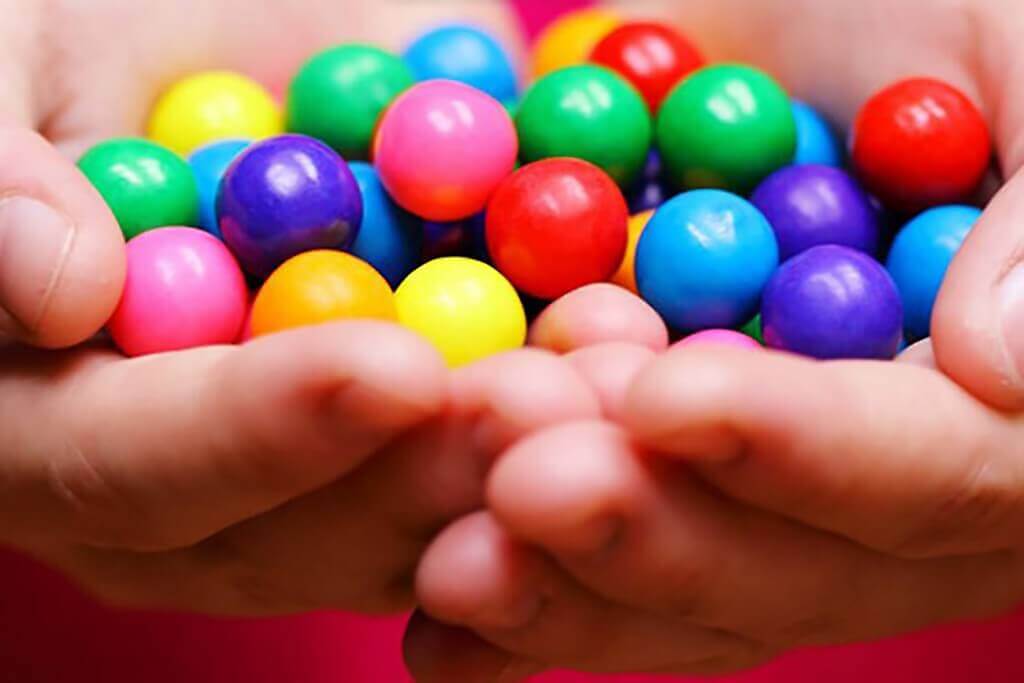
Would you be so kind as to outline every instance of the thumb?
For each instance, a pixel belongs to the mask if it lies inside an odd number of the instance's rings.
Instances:
[[[123,240],[116,221],[102,199],[76,168],[42,137],[26,128],[0,128],[0,336],[10,336],[26,343],[44,347],[61,347],[73,345],[91,337],[104,325],[118,303],[126,273]]]

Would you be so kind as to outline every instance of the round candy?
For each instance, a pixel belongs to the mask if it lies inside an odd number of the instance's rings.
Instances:
[[[422,35],[409,46],[403,57],[417,80],[447,79],[461,82],[483,91],[502,102],[514,100],[518,93],[517,76],[508,54],[493,36],[477,27],[456,24],[437,28]]]
[[[217,203],[219,224],[224,239],[239,259],[246,271],[257,277],[265,277],[286,260],[302,252],[320,248],[348,249],[355,240],[363,215],[362,199],[357,182],[345,161],[326,145],[311,138],[297,135],[284,135],[252,145],[230,166],[222,181]]]
[[[188,155],[197,148],[214,141],[227,138],[261,139],[279,134],[283,129],[280,108],[272,96],[260,84],[242,75],[225,71],[212,71],[198,74],[182,80],[170,88],[158,101],[151,114],[147,129],[149,137],[182,155]]]
[[[350,168],[359,186],[363,202],[363,219],[356,239],[351,248],[351,253],[374,266],[392,286],[396,287],[419,263],[423,232],[421,222],[397,206],[386,193],[377,173],[371,165],[361,162],[350,163]]]
[[[657,122],[657,142],[671,181],[681,188],[719,188],[746,194],[771,173],[792,161],[796,147],[796,126],[789,97],[777,82],[765,73],[747,66],[726,64],[706,67],[695,72],[678,86],[663,103]]]
[[[663,166],[660,154],[655,150],[651,150],[640,178],[633,188],[627,191],[627,198],[631,213],[642,213],[660,207],[671,195],[670,189],[665,184],[663,174]]]
[[[720,190],[699,190],[679,195],[659,209],[643,231],[638,245],[635,268],[639,292],[659,313],[671,327],[685,333],[717,328],[736,328],[747,322],[757,312],[762,291],[778,264],[778,249],[771,227],[765,217],[752,205],[741,197]]]
[[[792,100],[792,109],[796,124],[797,134],[797,145],[793,161],[795,165],[813,164],[839,167],[843,165],[844,155],[841,144],[829,123],[813,108],[803,102]]]
[[[967,198],[979,185],[987,170],[992,152],[989,132],[982,114],[963,93],[942,81],[920,78],[900,82],[883,90],[868,101],[855,119],[852,141],[853,164],[867,188],[892,209],[911,212],[939,204],[953,203]]]
[[[249,146],[250,141],[229,139],[215,142],[197,149],[188,159],[194,175],[198,189],[199,211],[199,226],[218,237],[221,237],[216,214],[216,201],[220,183],[227,169],[240,153]]]
[[[919,340],[929,336],[934,304],[950,264],[982,212],[974,207],[953,205],[936,208],[919,215],[899,232],[889,254],[887,267],[897,286],[904,308],[906,333],[911,340]]]
[[[635,272],[636,249],[643,231],[655,213],[652,209],[633,216],[628,221],[628,238],[626,252],[619,269],[611,278],[611,282],[638,294]]]
[[[118,138],[99,143],[86,152],[77,163],[79,168],[103,197],[117,220],[127,240],[149,229],[165,226],[194,225],[198,222],[198,199],[196,181],[187,162],[169,150],[156,143],[134,138]]]
[[[539,299],[553,300],[581,286],[608,280],[621,265],[627,244],[628,211],[621,191],[605,173],[589,163],[575,159],[552,159],[525,166],[504,182],[497,191],[488,209],[486,233],[489,252],[496,267],[520,290]]]
[[[714,345],[753,350],[759,350],[763,347],[755,340],[743,333],[732,330],[718,329],[710,329],[688,336],[673,345],[673,348],[693,347],[697,345]]]
[[[375,129],[382,112],[404,91],[413,85],[414,77],[407,65],[396,55],[368,45],[350,44],[331,48],[317,54],[304,64],[291,82],[287,99],[287,127],[289,131],[314,137],[328,144],[347,159],[364,159],[368,157]]]
[[[274,271],[260,289],[252,308],[251,330],[254,337],[298,327],[348,319],[397,320],[393,291],[387,282],[371,265],[347,253],[331,250],[313,250],[291,258]]]
[[[622,22],[618,15],[606,10],[588,8],[567,14],[550,24],[538,38],[533,56],[533,68],[534,76],[539,78],[557,70],[586,62],[598,43]]]
[[[892,359],[897,353],[902,335],[903,315],[899,295],[890,276],[878,262],[862,252],[835,245],[825,245],[813,248],[795,257],[781,266],[764,292],[762,315],[765,341],[769,347],[821,359]]]
[[[526,162],[555,157],[573,157],[586,160],[600,167],[624,187],[635,181],[643,169],[651,146],[652,128],[650,115],[640,94],[620,76],[602,66],[582,65],[557,71],[538,81],[526,94],[520,106],[516,119],[521,148],[520,157]]]
[[[754,340],[760,345],[764,345],[764,341],[761,315],[759,314],[741,328],[741,332]]]
[[[753,194],[751,201],[768,219],[776,235],[781,260],[785,260],[812,247],[824,244],[840,244],[875,256],[879,247],[880,225],[879,216],[870,198],[853,178],[844,171],[830,166],[805,165],[787,167],[768,177]]]
[[[452,81],[437,80],[418,84],[399,97],[382,118],[375,145],[375,160],[382,182],[399,205],[424,219],[440,222],[460,220],[482,211],[499,183],[514,170],[518,150],[515,127],[500,103],[477,89]]]
[[[439,258],[450,256],[469,256],[472,249],[473,233],[469,219],[461,221],[447,222],[425,222],[423,226],[423,243],[420,260],[424,262]]]
[[[608,67],[622,75],[640,91],[652,112],[656,113],[671,90],[687,75],[704,64],[704,59],[694,46],[675,29],[660,23],[638,22],[623,25],[614,30],[597,45],[591,56],[591,61]]]
[[[129,241],[126,248],[127,275],[121,300],[107,327],[115,344],[129,357],[217,344],[232,344],[238,339],[248,311],[248,292],[244,276],[237,262],[222,242],[207,232],[188,227],[166,227],[147,232]]]
[[[491,355],[519,348],[525,343],[527,323],[523,306],[514,288],[498,271],[483,262],[461,257],[448,257],[429,262],[412,273],[396,291],[396,301],[399,321],[403,325],[421,334],[435,345],[450,366],[459,367]]]

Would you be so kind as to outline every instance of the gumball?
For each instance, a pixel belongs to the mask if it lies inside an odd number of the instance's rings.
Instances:
[[[495,265],[517,288],[534,297],[551,301],[584,285],[608,280],[621,265],[627,246],[628,211],[621,191],[607,175],[592,164],[576,159],[551,159],[525,166],[500,185],[488,209],[486,232],[489,251]]]
[[[222,181],[217,204],[219,224],[224,240],[236,255],[247,272],[258,278],[266,277],[283,262],[302,252],[321,248],[348,249],[354,242],[362,220],[363,208],[359,186],[345,161],[325,144],[305,136],[284,135],[254,144],[241,154],[229,168]]]
[[[803,102],[792,100],[792,109],[795,120],[797,133],[797,143],[793,164],[798,165],[813,164],[839,167],[843,165],[844,155],[841,143],[828,122],[813,108]]]
[[[627,190],[627,196],[630,212],[634,214],[640,213],[659,208],[672,194],[664,181],[661,157],[657,150],[651,150],[644,168],[638,181],[631,189]]]
[[[648,157],[652,139],[651,119],[641,95],[621,77],[608,69],[593,65],[583,65],[560,70],[541,79],[526,94],[515,119],[521,147],[520,155],[525,163],[555,157],[573,157],[585,160],[601,168],[623,187],[627,187],[638,178]]]
[[[652,209],[630,217],[628,224],[628,238],[626,252],[619,269],[611,278],[611,282],[627,289],[634,293],[638,293],[635,272],[636,249],[643,231],[655,213]]]
[[[188,227],[165,227],[146,232],[130,240],[126,246],[127,275],[121,300],[107,327],[113,341],[129,357],[209,345],[234,343],[239,337],[248,309],[248,292],[244,276],[236,260],[222,242],[207,232]]]
[[[396,320],[397,316],[393,292],[389,284],[371,265],[352,255],[334,250],[313,250],[293,257],[277,268],[263,284],[253,304],[251,322],[251,330],[254,337],[299,327],[350,319]]]
[[[973,207],[953,205],[932,209],[916,217],[899,232],[890,251],[887,266],[900,294],[904,309],[906,334],[912,341],[929,337],[933,307],[949,266],[970,231],[981,215],[981,211]]]
[[[770,176],[759,186],[750,200],[768,219],[776,235],[781,259],[785,260],[812,247],[824,244],[844,245],[872,255],[876,254],[879,246],[880,226],[879,216],[870,198],[853,178],[843,170],[828,166],[805,165],[786,167]]]
[[[239,74],[226,71],[211,71],[197,74],[179,81],[159,99],[151,113],[147,129],[148,137],[182,155],[190,154],[199,147],[214,141],[229,138],[261,139],[280,134],[283,129],[282,117],[279,106],[270,93],[255,81]]]
[[[419,220],[396,205],[387,194],[376,171],[371,165],[361,162],[350,163],[350,168],[359,186],[363,203],[363,219],[356,239],[351,248],[351,253],[367,262],[377,269],[394,288],[418,265],[423,238],[422,224]]]
[[[449,257],[431,261],[414,271],[396,291],[397,316],[401,324],[421,334],[435,345],[450,366],[459,367],[488,356],[522,347],[526,338],[526,316],[518,295],[510,283],[495,269],[482,262],[462,257]]]
[[[514,170],[518,149],[515,127],[500,103],[477,89],[452,81],[436,80],[418,84],[398,98],[382,118],[375,144],[375,161],[384,186],[399,205],[424,219],[439,222],[460,220],[482,211],[499,183]]]
[[[598,43],[622,22],[617,14],[605,10],[589,8],[566,14],[548,26],[537,40],[533,55],[533,73],[537,79],[560,69],[585,63]]]
[[[348,160],[368,158],[375,129],[382,113],[400,94],[413,85],[415,79],[410,69],[399,57],[381,49],[367,45],[349,44],[330,48],[315,55],[300,68],[289,86],[286,109],[288,130],[316,138],[328,144]]]
[[[764,339],[763,335],[761,315],[759,314],[741,328],[741,332],[754,340],[760,345],[764,345]]]
[[[652,113],[657,113],[665,97],[687,75],[704,64],[704,58],[691,43],[676,30],[664,24],[648,22],[626,23],[614,30],[598,43],[591,56],[591,61],[610,68],[626,78],[642,94]]]
[[[470,256],[473,238],[471,225],[469,220],[440,223],[427,221],[423,225],[423,242],[420,259],[424,262],[450,256]]]
[[[681,348],[702,345],[713,345],[753,350],[759,350],[763,347],[755,340],[743,333],[732,330],[718,329],[710,329],[688,336],[673,345],[673,348]]]
[[[191,169],[186,161],[161,145],[142,139],[118,138],[99,143],[86,152],[77,163],[79,168],[105,200],[118,222],[126,239],[130,239],[149,229],[168,226],[195,225],[198,221],[198,198],[196,182]]]
[[[825,245],[813,248],[791,259],[779,268],[764,292],[762,314],[765,341],[769,347],[821,359],[891,359],[896,355],[902,335],[903,315],[899,294],[891,277],[877,261],[862,252],[836,245]]]
[[[199,204],[199,226],[218,237],[220,233],[216,213],[216,199],[220,184],[226,170],[239,154],[250,145],[250,141],[229,139],[211,143],[198,149],[190,155],[188,160],[196,180]]]
[[[796,147],[796,125],[789,97],[774,79],[757,69],[741,65],[724,64],[706,67],[695,72],[680,84],[663,103],[657,122],[657,143],[671,181],[680,188],[720,188],[745,195],[771,173],[792,161]]]
[[[980,184],[987,170],[992,153],[990,136],[984,117],[966,96],[951,85],[933,79],[917,78],[899,82],[883,90],[868,101],[856,117],[852,138],[852,162],[865,186],[890,208],[905,212],[915,212],[934,205],[953,203],[966,199]]]
[[[762,291],[778,264],[778,250],[775,238],[767,219],[750,203],[738,196],[720,190],[697,190],[677,196],[656,212],[641,235],[637,249],[635,271],[640,295],[657,310],[670,327],[686,334],[716,328],[736,328],[747,322],[757,312]]]
[[[518,89],[518,78],[508,54],[494,37],[478,27],[457,24],[439,27],[422,35],[409,46],[403,58],[418,81],[445,79],[461,82],[476,88],[503,102],[516,99]]]

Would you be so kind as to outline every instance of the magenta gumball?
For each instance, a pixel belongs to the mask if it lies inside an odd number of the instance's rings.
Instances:
[[[247,315],[249,295],[241,267],[226,246],[211,234],[194,228],[168,227],[146,232],[131,240],[126,247],[127,275],[121,300],[107,327],[115,344],[129,357],[209,345],[234,343],[238,339]]]
[[[676,343],[672,348],[681,348],[702,345],[713,345],[754,350],[763,349],[757,341],[742,333],[733,330],[719,329],[710,329],[689,336]]]
[[[514,126],[504,107],[496,100],[475,88],[454,81],[434,80],[414,86],[395,101],[381,120],[376,137],[374,159],[382,182],[394,200],[406,210],[430,221],[447,222],[465,219],[483,210],[498,184],[513,171],[518,153],[518,140]]]

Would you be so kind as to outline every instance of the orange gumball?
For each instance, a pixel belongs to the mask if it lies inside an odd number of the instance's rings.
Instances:
[[[253,305],[251,324],[252,336],[256,337],[288,329],[339,320],[362,319],[375,319],[393,321],[397,319],[394,295],[387,281],[369,264],[347,253],[330,250],[318,250],[303,253],[288,260],[272,273],[259,292]]]
[[[533,73],[536,78],[540,78],[559,69],[585,63],[598,43],[623,22],[617,13],[597,8],[587,8],[564,15],[549,26],[538,39],[533,54]]]
[[[628,240],[626,253],[620,268],[611,278],[611,282],[638,294],[635,272],[635,259],[638,242],[643,231],[655,212],[652,210],[632,216],[628,224]]]

